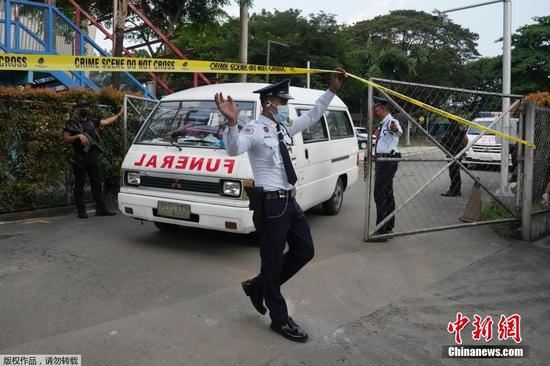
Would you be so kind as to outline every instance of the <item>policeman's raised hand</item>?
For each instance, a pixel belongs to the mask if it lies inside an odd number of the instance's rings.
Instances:
[[[342,86],[344,78],[347,77],[345,70],[341,68],[336,68],[334,73],[331,74],[331,78],[330,83],[329,90],[334,93]]]
[[[221,92],[215,94],[214,98],[216,105],[218,109],[224,116],[227,120],[229,125],[232,126],[236,125],[238,120],[238,110],[232,98],[228,95],[226,100]]]
[[[391,132],[397,132],[398,130],[397,126],[395,122],[396,121],[392,121],[390,124],[389,128]]]

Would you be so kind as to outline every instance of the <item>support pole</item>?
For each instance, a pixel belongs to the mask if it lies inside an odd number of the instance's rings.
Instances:
[[[240,62],[244,64],[248,64],[248,23],[249,19],[248,14],[248,4],[246,0],[240,0],[240,21],[241,25],[240,32],[241,30],[240,37]],[[247,75],[248,74],[244,73],[240,75],[240,82],[247,82]]]
[[[523,168],[524,168],[523,175],[524,175],[522,192],[523,192],[521,219],[521,228],[522,238],[528,242],[531,238],[531,220],[533,196],[533,179],[534,157],[534,149],[530,148],[525,148],[525,158]],[[528,101],[525,104],[526,108],[525,129],[525,141],[534,142],[535,130],[535,103]]]
[[[366,165],[363,161],[363,173],[366,178],[366,185],[367,183],[366,192],[366,207],[364,229],[364,236],[363,241],[369,241],[370,223],[371,198],[372,182],[372,155],[373,151],[372,144],[372,134],[373,116],[372,112],[373,96],[373,89],[371,85],[368,85],[367,115],[368,115],[367,127],[368,133],[368,145],[365,150],[365,154],[364,161],[366,161]]]
[[[509,109],[510,103],[510,98],[506,96],[509,95],[511,91],[511,0],[504,0],[503,7],[503,54],[502,77],[503,82],[502,91],[503,95],[505,95],[502,99],[502,109],[503,113]],[[500,181],[499,194],[505,196],[513,196],[509,188],[508,183],[509,147],[509,141],[505,139],[502,139],[501,148],[501,160]],[[508,112],[503,118],[502,127],[502,132],[506,134],[510,134],[510,117]]]

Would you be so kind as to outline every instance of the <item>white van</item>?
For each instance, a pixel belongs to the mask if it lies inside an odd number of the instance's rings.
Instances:
[[[502,138],[498,137],[488,131],[470,148],[465,152],[463,162],[466,166],[483,165],[487,165],[500,166],[501,162],[501,144]],[[486,127],[490,126],[501,114],[500,112],[480,112],[481,117],[474,119],[473,122]],[[467,136],[470,142],[483,132],[474,127],[470,126],[467,130]],[[510,127],[512,136],[517,136],[517,130],[518,118],[510,118]],[[491,128],[498,131],[502,129],[501,120]],[[512,166],[512,158],[510,154],[509,161],[509,165]]]
[[[186,226],[248,234],[253,231],[252,213],[248,208],[248,200],[243,187],[253,184],[253,177],[247,153],[234,157],[228,156],[224,149],[222,136],[226,123],[223,116],[218,111],[213,99],[216,92],[232,96],[238,106],[240,128],[258,117],[261,111],[259,96],[252,92],[267,85],[258,83],[229,83],[203,86],[171,94],[161,100],[144,123],[126,155],[122,165],[122,183],[118,197],[119,210],[125,215],[141,220],[152,221],[161,230],[170,229],[176,226]],[[294,136],[294,143],[289,150],[298,177],[296,198],[304,211],[321,203],[326,214],[336,214],[340,211],[344,191],[357,181],[359,157],[357,143],[350,114],[345,104],[336,95],[321,120],[300,134]],[[295,118],[311,108],[323,91],[291,87],[290,94],[295,98],[289,101],[290,118]]]

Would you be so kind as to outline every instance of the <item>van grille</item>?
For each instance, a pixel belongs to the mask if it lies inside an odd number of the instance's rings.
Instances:
[[[500,154],[501,152],[501,146],[499,145],[473,145],[473,147],[472,148],[474,152],[483,153],[496,153]]]
[[[220,194],[221,190],[219,182],[211,182],[187,180],[183,179],[169,178],[146,176],[142,176],[140,186],[158,188],[178,190],[214,194]]]

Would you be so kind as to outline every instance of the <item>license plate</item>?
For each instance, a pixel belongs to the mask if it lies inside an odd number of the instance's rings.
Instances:
[[[169,202],[159,201],[157,209],[157,215],[160,216],[181,219],[190,219],[190,206],[186,204],[181,204]]]

